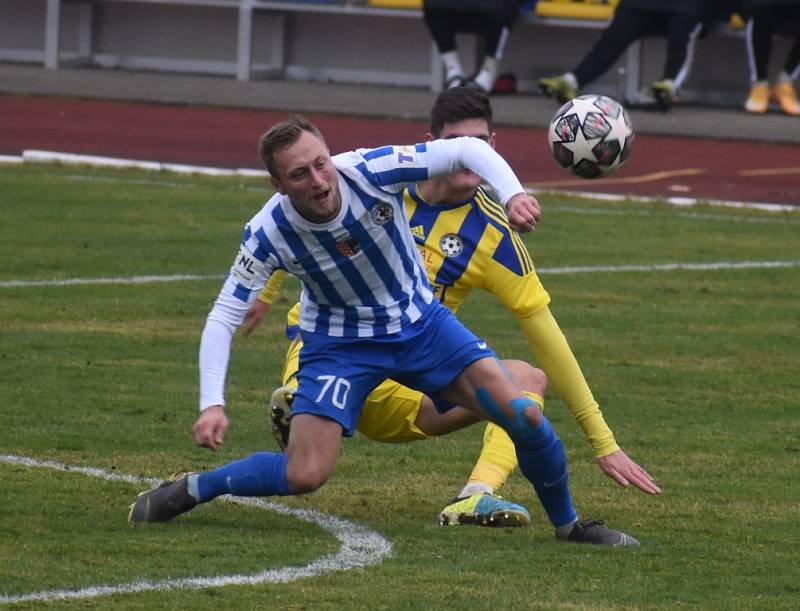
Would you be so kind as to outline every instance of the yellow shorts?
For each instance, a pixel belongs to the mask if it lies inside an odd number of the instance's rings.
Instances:
[[[415,425],[423,394],[402,385],[392,380],[386,380],[369,395],[357,422],[357,431],[373,440],[388,443],[399,443],[430,438]],[[299,353],[303,342],[296,338],[291,343],[288,350],[282,374],[282,383],[296,385],[295,377],[299,367]]]

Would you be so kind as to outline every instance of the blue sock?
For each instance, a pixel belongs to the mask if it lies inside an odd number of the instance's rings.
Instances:
[[[574,522],[578,518],[569,489],[569,478],[566,458],[562,442],[555,433],[545,417],[538,429],[530,428],[528,433],[522,435],[520,439],[514,439],[520,471],[532,484],[552,524],[556,527]]]
[[[287,459],[284,453],[259,452],[241,460],[226,464],[212,471],[198,474],[197,481],[197,497],[199,502],[207,502],[218,496],[225,494],[230,494],[247,497],[252,496],[284,496],[288,494],[288,483],[286,475],[286,467]]]
[[[541,415],[542,422],[538,428],[528,423],[525,417],[525,410],[537,405],[528,397],[513,400],[510,405],[514,412],[514,418],[509,418],[494,400],[489,392],[481,388],[476,393],[477,399],[495,421],[506,430],[514,443],[520,470],[532,484],[552,524],[557,527],[574,522],[578,518],[571,496],[566,458],[562,442],[555,433],[546,417]]]

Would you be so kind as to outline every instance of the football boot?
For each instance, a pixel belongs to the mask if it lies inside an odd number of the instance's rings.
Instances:
[[[181,514],[189,511],[197,505],[197,500],[188,493],[188,472],[181,472],[172,476],[153,489],[140,493],[130,506],[128,519],[129,523],[134,524],[145,522],[166,522]]]
[[[473,495],[463,498],[455,498],[445,507],[439,515],[439,522],[441,526],[472,525],[494,527],[514,527],[529,526],[531,522],[530,513],[523,507],[517,504],[509,502],[494,494],[483,493]]]
[[[640,546],[639,542],[635,538],[622,532],[607,527],[602,520],[583,519],[575,522],[573,529],[569,534],[563,537],[558,537],[562,540],[579,543],[585,543],[599,545],[605,545],[614,547],[623,546]]]
[[[761,114],[766,113],[768,109],[770,96],[769,88],[766,83],[757,83],[752,88],[745,103],[745,110],[750,113]]]
[[[661,112],[668,112],[672,107],[674,100],[675,91],[673,82],[669,79],[657,81],[652,83],[651,88],[651,92],[656,105]]]
[[[539,87],[543,95],[557,99],[562,104],[574,98],[577,93],[577,89],[564,74],[558,76],[543,78],[538,81]]]
[[[285,451],[288,444],[290,430],[291,404],[293,400],[295,389],[287,386],[280,386],[272,393],[267,415],[272,435],[280,447],[281,451]]]
[[[773,89],[773,95],[778,102],[784,113],[793,116],[800,116],[800,104],[798,101],[797,95],[791,81],[787,80],[781,80]]]

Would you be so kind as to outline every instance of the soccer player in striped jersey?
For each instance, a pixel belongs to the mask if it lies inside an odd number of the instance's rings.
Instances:
[[[521,471],[537,490],[563,480],[564,447],[537,404],[520,391],[491,348],[460,323],[435,297],[405,215],[401,194],[407,185],[469,169],[491,184],[506,208],[510,223],[518,230],[531,231],[541,213],[536,199],[527,194],[507,163],[486,142],[470,137],[349,152],[332,157],[318,129],[299,116],[274,125],[261,139],[258,150],[277,192],[246,225],[238,254],[203,329],[200,348],[200,414],[191,431],[196,444],[216,451],[222,445],[229,423],[225,410],[224,389],[233,335],[271,274],[279,268],[299,278],[303,285],[299,323],[303,341],[298,386],[293,403],[292,433],[285,453],[259,452],[207,472],[185,474],[139,495],[129,509],[130,523],[167,521],[221,495],[280,496],[308,493],[325,484],[335,468],[342,436],[351,436],[368,393],[390,375],[434,399],[442,412],[459,404],[484,419],[502,424],[515,442]],[[542,470],[541,464],[556,465],[556,469]]]
[[[480,184],[480,178],[469,172],[462,172],[409,186],[403,195],[410,226],[426,266],[430,282],[439,301],[455,313],[473,289],[483,289],[495,295],[517,318],[538,360],[588,436],[602,469],[622,485],[632,484],[649,493],[660,492],[649,476],[619,449],[548,306],[550,298],[536,275],[529,253],[509,224],[504,210]],[[526,509],[493,496],[517,464],[514,445],[503,429],[490,422],[484,436],[484,447],[464,490],[441,513],[442,522],[451,524],[522,525],[529,523]],[[470,411],[456,408],[438,416],[431,399],[390,379],[370,394],[356,426],[360,432],[373,439],[386,442],[401,442],[432,437],[460,428],[475,421]],[[489,98],[474,89],[460,88],[441,93],[432,110],[429,140],[471,136],[496,144]],[[574,512],[566,483],[555,493],[541,499],[559,535],[598,544],[622,540],[617,534],[591,520],[581,521],[578,531],[568,531]],[[292,339],[283,374],[284,386],[273,395],[273,411],[278,440],[283,446],[288,428],[280,415],[288,411],[298,365],[297,312],[299,305],[289,311],[287,333]],[[516,362],[509,364],[521,386],[539,405],[543,405],[544,377],[535,373],[529,365]],[[261,320],[280,287],[282,276],[274,275],[251,311],[246,333]],[[569,506],[568,516],[558,513]]]

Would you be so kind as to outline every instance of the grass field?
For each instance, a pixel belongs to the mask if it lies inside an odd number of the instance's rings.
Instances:
[[[219,455],[192,446],[189,431],[197,412],[197,350],[202,324],[236,251],[243,224],[269,195],[260,181],[47,166],[0,166],[0,383],[4,403],[0,433],[0,601],[11,608],[252,609],[658,609],[797,609],[800,598],[800,376],[800,214],[697,207],[686,210],[659,204],[601,203],[542,196],[545,216],[538,230],[525,238],[553,300],[552,306],[621,445],[654,475],[665,492],[656,498],[618,487],[596,468],[587,441],[557,397],[548,395],[547,412],[568,448],[574,494],[581,513],[629,531],[642,541],[641,549],[600,549],[557,542],[525,479],[515,473],[502,493],[533,509],[535,526],[523,530],[438,527],[436,513],[461,487],[479,450],[482,426],[423,444],[381,445],[357,437],[345,443],[338,470],[320,492],[280,503],[344,518],[382,534],[393,546],[391,555],[372,567],[327,573],[290,582],[117,593],[70,600],[12,602],[27,594],[183,578],[250,574],[305,565],[338,549],[338,540],[320,525],[288,515],[216,501],[168,524],[130,528],[126,522],[127,506],[144,484],[9,462],[10,455],[153,478],[184,468],[204,469],[275,445],[264,428],[264,403],[277,380],[285,346],[280,306],[252,338],[237,337],[227,388],[232,426]],[[531,358],[514,322],[492,299],[475,294],[461,317],[506,357]],[[193,275],[185,280],[133,282],[135,276]],[[729,266],[738,262],[782,262],[783,267]],[[664,269],[675,264],[708,264],[700,269]],[[281,299],[287,307],[295,297],[290,284]],[[65,283],[77,279],[106,279],[91,283]]]

